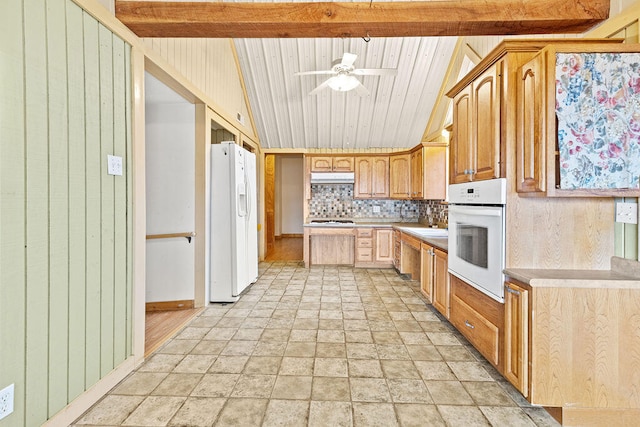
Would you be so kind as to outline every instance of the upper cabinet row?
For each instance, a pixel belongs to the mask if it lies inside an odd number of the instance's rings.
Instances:
[[[453,97],[453,129],[450,145],[450,183],[456,183],[505,177],[516,182],[516,191],[522,196],[637,196],[640,155],[640,119],[635,106],[640,105],[640,79],[619,70],[640,68],[640,58],[637,54],[621,59],[618,53],[639,51],[638,45],[622,45],[619,40],[508,40],[501,43],[446,95]]]
[[[446,174],[447,158],[447,147],[443,145],[436,145],[422,144],[410,151],[396,154],[343,157],[319,156],[309,155],[310,172],[338,172],[353,171],[355,180],[353,197],[361,199],[426,199],[445,200],[446,194],[447,178]]]

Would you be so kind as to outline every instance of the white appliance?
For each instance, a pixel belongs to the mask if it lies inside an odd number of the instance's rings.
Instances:
[[[234,302],[246,287],[257,280],[258,272],[256,165],[256,156],[232,142],[224,142],[211,145],[211,181],[210,268],[210,302]]]
[[[449,194],[448,223],[449,230],[448,249],[449,247],[448,264],[449,272],[499,302],[504,302],[505,232],[506,178],[449,185]]]

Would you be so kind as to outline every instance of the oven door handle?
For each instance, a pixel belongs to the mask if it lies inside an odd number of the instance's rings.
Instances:
[[[485,207],[480,210],[476,208],[471,208],[459,206],[453,206],[449,205],[449,213],[462,214],[472,216],[492,216],[499,217],[503,215],[502,208],[493,208]]]

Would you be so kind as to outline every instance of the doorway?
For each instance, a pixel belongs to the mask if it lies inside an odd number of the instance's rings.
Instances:
[[[266,154],[265,159],[265,208],[267,247],[265,261],[301,261],[303,257],[303,226],[304,222],[303,211],[304,189],[304,163],[302,154]]]
[[[181,96],[150,73],[145,72],[145,126],[146,238],[145,335],[145,355],[149,354],[171,336],[197,313],[195,298],[195,196],[196,106]]]

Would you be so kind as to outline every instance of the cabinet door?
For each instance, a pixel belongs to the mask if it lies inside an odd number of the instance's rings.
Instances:
[[[315,156],[311,158],[311,172],[332,172],[333,158],[331,157],[323,157]]]
[[[354,157],[334,157],[332,164],[332,170],[335,172],[354,172]]]
[[[545,175],[546,161],[545,163],[546,144],[544,131],[545,127],[545,121],[544,108],[545,104],[544,93],[544,63],[545,57],[542,52],[518,70],[517,86],[516,155],[516,188],[519,193],[545,192],[546,188]]]
[[[438,249],[434,249],[434,272],[433,299],[433,306],[448,319],[450,315],[450,284],[448,270],[448,254]]]
[[[421,247],[421,291],[429,303],[433,303],[432,297],[433,293],[434,271],[434,256],[435,254],[432,247],[423,243]]]
[[[470,84],[453,98],[453,127],[452,138],[450,148],[450,183],[462,183],[471,180],[470,170],[472,161],[472,115],[472,107],[471,98],[472,88]]]
[[[423,199],[423,148],[421,148],[411,153],[411,198],[416,199]]]
[[[370,159],[371,163],[371,182],[372,198],[389,198],[389,157],[385,156],[381,157],[373,157]]]
[[[354,192],[354,198],[372,198],[373,194],[372,183],[372,158],[368,157],[357,157],[355,161]]]
[[[376,262],[392,264],[394,260],[394,237],[392,229],[377,229],[375,243],[376,241],[375,256]]]
[[[473,82],[472,109],[474,117],[472,121],[473,128],[472,145],[472,172],[473,180],[486,180],[500,177],[500,114],[500,73],[502,62],[498,62],[486,71]]]
[[[442,200],[446,199],[447,183],[447,178],[446,169],[447,163],[447,146],[432,146],[423,148],[423,157],[422,164],[424,169],[422,174],[423,180],[423,199]]]
[[[402,155],[396,155],[390,156],[390,197],[398,199],[406,199],[410,198],[410,188],[411,184],[410,179],[410,154],[404,154]]]
[[[393,232],[394,250],[393,267],[399,270],[400,269],[401,251],[401,232],[397,230],[394,230]]]
[[[528,336],[529,324],[528,320],[529,316],[529,293],[527,289],[511,282],[505,282],[505,300],[504,304],[505,314],[505,360],[504,375],[524,396],[528,396]]]

